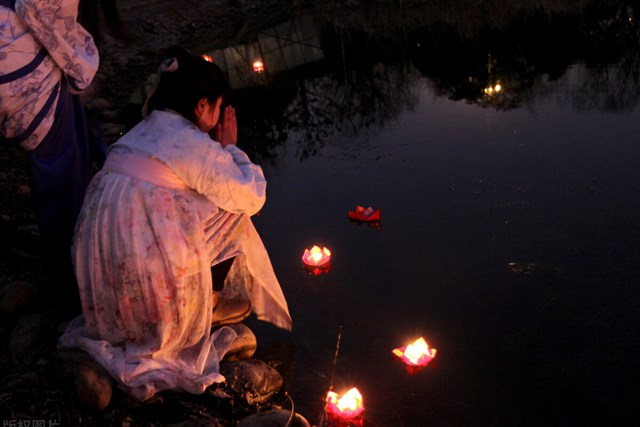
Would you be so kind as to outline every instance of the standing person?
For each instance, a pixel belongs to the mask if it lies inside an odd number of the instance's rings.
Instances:
[[[110,147],[105,165],[90,184],[77,225],[73,253],[84,315],[72,321],[59,342],[59,349],[80,348],[93,356],[134,398],[145,399],[165,389],[202,393],[208,385],[225,380],[219,373],[219,361],[237,334],[230,328],[222,327],[211,332],[212,326],[238,322],[253,312],[261,319],[291,330],[291,320],[286,302],[264,246],[250,218],[261,209],[265,201],[266,182],[261,168],[250,161],[247,155],[236,146],[237,128],[234,109],[229,106],[220,111],[227,82],[222,71],[214,64],[180,49],[173,49],[171,58],[162,63],[157,87],[145,105],[148,116]],[[222,291],[214,291],[211,267],[228,264],[232,263]],[[213,130],[215,141],[209,135]]]
[[[92,170],[87,127],[83,108],[78,94],[89,87],[98,69],[99,55],[92,36],[77,22],[78,0],[60,0],[56,2],[41,0],[0,0],[0,138],[5,143],[17,145],[28,151],[28,170],[31,183],[36,219],[40,232],[45,270],[49,280],[46,291],[48,299],[55,304],[55,311],[63,317],[76,316],[80,311],[79,299],[70,256],[71,238],[86,188],[92,176]]]

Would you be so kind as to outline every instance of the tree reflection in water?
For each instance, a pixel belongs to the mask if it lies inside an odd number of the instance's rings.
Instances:
[[[381,127],[394,120],[404,108],[411,109],[417,101],[417,86],[420,81],[427,81],[436,95],[498,110],[515,109],[539,99],[553,96],[580,109],[623,111],[635,109],[640,91],[640,30],[631,2],[622,1],[496,2],[459,1],[402,1],[396,2],[311,2],[301,5],[298,13],[313,17],[313,28],[304,31],[317,31],[325,57],[321,61],[271,76],[264,87],[241,90],[233,101],[242,105],[243,141],[253,141],[252,150],[274,163],[283,156],[277,152],[287,139],[296,143],[297,157],[301,160],[313,155],[336,134],[354,135],[364,130]],[[487,94],[485,89],[495,86],[498,82],[502,90]]]

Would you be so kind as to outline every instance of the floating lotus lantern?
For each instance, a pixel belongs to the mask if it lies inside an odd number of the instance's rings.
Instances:
[[[353,387],[341,396],[332,391],[327,392],[325,410],[329,422],[338,427],[355,426],[361,426],[363,422],[363,415],[364,409],[362,396],[357,388]]]
[[[349,218],[354,219],[360,221],[380,221],[380,209],[375,210],[371,207],[365,208],[362,206],[356,206],[355,210],[349,212],[348,214]]]
[[[435,358],[437,351],[434,347],[430,349],[426,341],[421,337],[409,345],[392,350],[393,354],[404,362],[409,373],[412,374],[417,372],[426,366]]]
[[[349,220],[361,224],[365,223],[371,227],[379,229],[381,228],[380,219],[381,214],[379,209],[375,210],[371,207],[365,208],[362,206],[356,206],[355,210],[350,210],[348,213]]]
[[[255,60],[252,65],[253,65],[253,69],[254,73],[259,74],[263,73],[264,71],[264,64],[263,62],[259,60]]]
[[[331,254],[330,250],[325,247],[321,248],[315,245],[310,249],[305,249],[302,258],[305,268],[310,274],[319,275],[328,272],[330,269]]]
[[[212,57],[210,55],[204,54],[202,56],[203,60],[204,59],[208,62],[214,62]]]

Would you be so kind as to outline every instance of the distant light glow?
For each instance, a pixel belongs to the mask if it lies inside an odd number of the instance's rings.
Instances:
[[[490,96],[494,95],[502,91],[503,89],[502,85],[499,83],[494,84],[496,85],[490,85],[485,88],[484,89],[484,93]]]
[[[214,62],[212,57],[210,55],[204,54],[202,56],[203,60],[204,59],[208,62],[212,62],[212,63]]]
[[[253,71],[258,74],[259,74],[264,72],[264,66],[263,62],[259,60],[255,60],[253,63]]]

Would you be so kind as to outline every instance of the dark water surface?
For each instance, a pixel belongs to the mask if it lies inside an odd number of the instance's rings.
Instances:
[[[638,30],[632,8],[613,8],[610,15],[547,15],[560,33],[578,31],[575,42],[559,36],[527,57],[527,44],[517,31],[479,36],[472,42],[462,34],[451,39],[450,31],[414,26],[392,41],[350,27],[329,25],[318,32],[324,59],[252,93],[254,106],[263,114],[241,131],[269,147],[262,159],[269,183],[267,204],[256,221],[289,303],[295,327],[289,343],[286,336],[254,324],[263,353],[288,353],[293,358],[284,364],[286,387],[300,412],[315,424],[323,411],[323,398],[332,382],[336,392],[355,386],[364,396],[366,426],[489,425],[624,425],[639,421],[640,389],[640,289],[640,134]],[[422,336],[439,351],[434,363],[411,377],[390,351]],[[307,274],[300,261],[303,250],[315,244],[327,246],[333,253],[331,272],[317,277]],[[382,226],[380,230],[348,221],[347,212],[357,204],[382,209]],[[483,93],[482,88],[501,80],[502,91],[496,98]],[[332,366],[340,324],[343,336],[334,373]],[[550,37],[545,28],[528,39]],[[439,35],[446,45],[430,44]],[[613,29],[601,30],[607,21]]]

